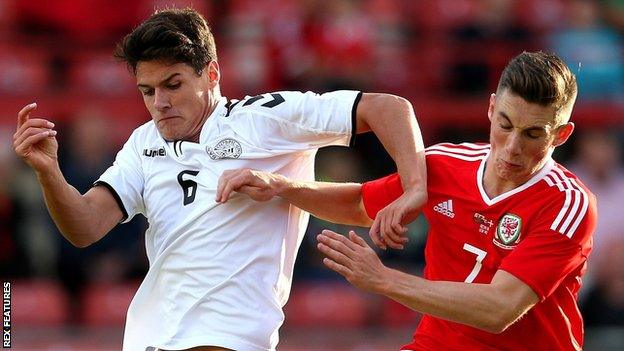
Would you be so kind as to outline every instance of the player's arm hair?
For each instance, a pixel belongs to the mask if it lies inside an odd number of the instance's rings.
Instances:
[[[471,326],[492,333],[501,333],[520,318],[539,301],[537,294],[526,284],[511,274],[501,270],[497,271],[491,283],[484,284],[444,281],[432,281],[390,269],[385,282],[378,292],[414,310],[443,319]]]
[[[289,181],[283,188],[279,195],[294,205],[310,213],[318,218],[335,223],[362,226],[371,226],[372,220],[367,216],[362,202],[361,193],[361,184],[355,183],[306,182],[301,182]]]
[[[37,174],[42,190],[47,208],[58,229],[66,239],[76,247],[85,247],[99,240],[103,237],[122,220],[123,214],[111,192],[104,187],[100,186],[93,187],[83,195],[66,181],[59,168],[44,174]]]

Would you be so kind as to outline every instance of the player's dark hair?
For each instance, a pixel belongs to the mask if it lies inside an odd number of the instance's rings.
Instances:
[[[163,61],[173,63],[185,63],[191,66],[197,74],[201,74],[203,70],[210,61],[217,60],[216,48],[214,38],[206,21],[201,14],[190,8],[183,9],[168,9],[157,11],[118,43],[114,53],[115,57],[127,63],[129,69],[136,75],[137,64],[141,61]]]
[[[553,54],[546,53],[541,52],[524,52],[511,60],[503,71],[498,85],[497,92],[508,89],[528,102],[546,106],[554,106],[557,112],[574,102],[577,94],[577,85],[575,76],[561,59]]]

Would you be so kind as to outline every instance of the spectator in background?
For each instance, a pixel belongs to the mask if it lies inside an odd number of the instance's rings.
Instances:
[[[317,3],[316,7],[315,16],[312,21],[309,37],[312,43],[315,53],[315,65],[313,78],[316,82],[318,90],[330,90],[357,87],[367,87],[372,83],[368,68],[372,64],[372,60],[375,32],[375,27],[371,19],[364,10],[363,2],[351,0],[337,0]]]
[[[20,173],[15,162],[15,157],[9,153],[8,148],[0,148],[0,188],[0,276],[8,278],[20,278],[28,276],[32,273],[31,265],[23,263],[30,261],[25,252],[26,247],[29,243],[19,234],[23,234],[23,230],[17,230],[18,223],[22,224],[22,217],[18,200],[19,194],[14,190],[15,186],[16,176]],[[3,145],[10,140],[10,134],[8,130],[0,127],[0,145]]]
[[[606,22],[614,29],[622,35],[624,35],[624,0],[598,0],[601,5],[601,12]]]
[[[622,205],[624,197],[624,168],[622,164],[622,147],[617,137],[607,130],[597,129],[579,134],[576,145],[576,157],[569,163],[569,168],[577,174],[594,193],[597,198],[598,219],[594,239],[593,255],[590,259],[593,264],[589,265],[588,278],[586,285],[591,286],[594,276],[594,269],[609,264],[606,252],[614,241],[624,237],[624,230],[622,224]]]
[[[144,252],[142,241],[145,226],[143,217],[137,216],[127,224],[113,228],[106,237],[93,245],[83,249],[76,248],[60,235],[55,237],[59,248],[58,261],[58,274],[65,288],[70,295],[70,320],[76,323],[80,322],[83,289],[91,283],[118,283],[133,278],[137,279],[143,276],[147,268],[142,259]],[[109,123],[110,116],[106,116],[104,111],[92,106],[85,106],[75,116],[67,131],[69,137],[61,151],[60,166],[67,180],[71,184],[81,193],[87,192],[102,173],[112,164],[118,145],[109,141],[113,140],[112,129]]]
[[[585,322],[588,327],[619,327],[620,332],[624,332],[624,236],[620,230],[620,235],[609,240],[608,246],[604,247],[599,258],[593,262],[594,283],[583,302],[581,309]]]
[[[457,93],[476,94],[484,92],[494,88],[497,82],[497,74],[501,71],[510,55],[509,51],[514,52],[528,49],[526,44],[530,34],[527,28],[519,22],[515,15],[512,0],[478,0],[478,9],[474,19],[458,27],[452,31],[453,42],[456,43],[453,62],[450,68],[450,82],[452,91]]]
[[[581,100],[602,100],[606,99],[615,100],[624,98],[624,48],[622,39],[618,33],[603,23],[600,17],[600,10],[598,1],[580,0],[571,0],[567,7],[567,23],[553,33],[547,40],[552,50],[560,55],[577,75]]]

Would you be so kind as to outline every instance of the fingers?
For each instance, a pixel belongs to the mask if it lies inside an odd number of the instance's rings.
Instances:
[[[26,140],[33,135],[44,134],[47,136],[56,136],[56,131],[46,128],[39,128],[31,127],[24,131],[20,134],[15,134],[13,144],[15,150]],[[23,145],[27,147],[33,144]]]
[[[353,251],[357,250],[358,246],[343,235],[337,233],[327,229],[322,231],[320,235],[321,238],[324,243],[342,248],[343,246],[347,249]]]
[[[224,203],[229,199],[231,192],[237,189],[244,184],[244,177],[242,178],[239,176],[249,169],[236,169],[234,170],[225,170],[219,179],[217,187],[217,191],[215,201]]]
[[[19,126],[14,134],[14,139],[15,139],[20,135],[30,128],[43,128],[50,129],[54,128],[55,124],[45,119],[37,118],[32,118],[34,119],[29,119],[25,122]]]
[[[346,267],[334,261],[329,258],[324,258],[323,260],[323,264],[327,267],[343,276],[343,277],[348,278],[346,277],[350,274],[350,270]]]
[[[26,155],[27,150],[30,146],[34,145],[48,137],[53,137],[56,135],[56,131],[47,130],[34,134],[30,135],[20,142],[15,144],[15,150],[18,155],[22,156]]]
[[[380,235],[380,227],[381,217],[377,216],[374,221],[369,231],[369,235],[374,244],[378,247],[384,250],[388,249],[386,245],[383,241]]]
[[[392,228],[392,219],[391,221],[392,212],[386,209],[382,215],[381,222],[381,235],[386,245],[394,249],[404,249],[403,243],[400,236],[396,234]]]
[[[366,241],[355,233],[354,231],[349,231],[349,239],[356,244],[361,246],[363,247],[370,248],[370,247]]]
[[[37,104],[36,103],[32,103],[28,105],[27,105],[21,109],[18,113],[17,122],[17,129],[19,129],[29,118],[30,113],[37,108]]]

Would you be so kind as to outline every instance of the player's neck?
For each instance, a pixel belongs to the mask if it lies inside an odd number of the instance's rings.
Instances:
[[[494,163],[488,160],[486,164],[483,176],[482,183],[483,189],[490,199],[512,190],[522,185],[511,180],[507,180],[500,177],[496,172]]]

